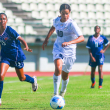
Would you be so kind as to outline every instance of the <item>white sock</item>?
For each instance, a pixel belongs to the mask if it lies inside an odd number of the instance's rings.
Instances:
[[[67,80],[63,80],[62,78],[62,85],[61,92],[65,92],[67,87],[68,81],[69,83],[69,77]]]
[[[61,80],[61,75],[57,76],[53,75],[53,79],[54,87],[54,94],[58,95],[59,88]]]

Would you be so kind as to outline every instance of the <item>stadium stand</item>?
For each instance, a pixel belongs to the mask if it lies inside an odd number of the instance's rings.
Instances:
[[[52,20],[59,15],[59,10],[60,4],[65,3],[67,3],[67,0],[26,0],[0,0],[0,12],[4,12],[6,13],[8,17],[8,21],[11,26],[18,30],[19,33],[25,36],[30,36],[34,38],[36,37],[39,38],[43,38],[47,33],[49,29],[49,28],[52,24]],[[84,36],[89,36],[87,35],[93,34],[93,32],[92,30],[95,25],[100,25],[103,31],[102,32],[103,35],[109,36],[110,34],[109,30],[110,22],[110,14],[109,16],[110,10],[110,0],[68,0],[68,2],[71,6],[71,18],[75,20],[80,27],[83,32]],[[55,33],[54,32],[53,39],[55,35]]]

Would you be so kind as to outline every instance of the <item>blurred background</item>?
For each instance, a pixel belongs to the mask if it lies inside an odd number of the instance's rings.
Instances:
[[[68,3],[71,7],[71,18],[76,21],[82,32],[85,38],[85,42],[81,43],[77,45],[77,53],[76,57],[77,57],[76,61],[71,71],[90,71],[90,67],[88,65],[89,58],[88,49],[86,49],[86,45],[88,37],[93,34],[94,34],[94,26],[99,25],[101,28],[101,34],[105,35],[109,40],[110,37],[110,0],[0,0],[0,12],[5,12],[8,18],[8,25],[15,29],[25,40],[28,44],[31,49],[33,49],[33,53],[31,53],[24,51],[25,54],[27,59],[24,61],[25,67],[24,65],[24,70],[29,72],[34,71],[54,71],[54,65],[53,58],[52,54],[53,44],[56,38],[56,34],[54,31],[54,34],[50,37],[48,45],[45,50],[44,52],[42,49],[42,44],[49,30],[53,23],[53,19],[60,15],[59,10],[61,4],[64,3]],[[105,53],[105,63],[103,69],[103,71],[110,71],[110,46],[109,48]],[[8,72],[9,71],[15,71],[14,68],[9,68]]]

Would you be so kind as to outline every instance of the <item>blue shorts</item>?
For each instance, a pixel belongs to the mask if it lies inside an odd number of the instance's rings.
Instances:
[[[104,54],[100,55],[97,55],[95,56],[96,62],[92,62],[90,58],[89,63],[89,64],[91,67],[95,67],[99,65],[103,65],[104,63],[104,58],[105,58]]]
[[[24,67],[24,63],[23,62],[19,62],[7,60],[5,60],[4,59],[0,61],[0,63],[5,63],[9,65],[10,67],[14,67],[18,69],[20,69]]]

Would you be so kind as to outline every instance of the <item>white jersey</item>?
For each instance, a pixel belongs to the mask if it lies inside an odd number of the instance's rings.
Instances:
[[[57,38],[54,44],[53,50],[53,54],[58,53],[60,53],[65,56],[75,56],[76,54],[76,44],[72,44],[64,47],[62,47],[62,43],[64,42],[68,42],[73,40],[77,38],[78,38],[78,36],[82,35],[82,33],[77,25],[75,21],[73,21],[70,17],[66,22],[62,22],[60,21],[61,17],[57,17],[57,18],[53,20],[53,26],[55,27],[57,35]]]

